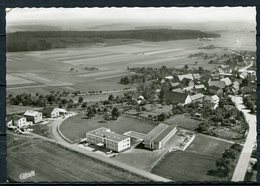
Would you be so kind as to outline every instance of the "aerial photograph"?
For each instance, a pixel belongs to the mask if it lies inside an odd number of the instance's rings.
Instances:
[[[6,115],[7,151],[6,162],[8,182],[130,182],[136,183],[161,182],[225,182],[256,181],[257,168],[256,147],[256,13],[255,7],[199,7],[137,8],[6,8]]]

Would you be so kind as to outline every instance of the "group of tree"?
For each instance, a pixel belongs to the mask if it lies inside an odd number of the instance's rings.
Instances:
[[[141,30],[135,30],[113,31],[43,31],[21,32],[7,33],[7,50],[10,52],[25,51],[46,50],[56,48],[64,48],[75,45],[82,45],[92,43],[99,43],[104,42],[108,39],[129,39],[147,41],[165,41],[183,39],[195,39],[203,37],[219,37],[219,34],[207,33],[197,30],[190,30],[168,29],[145,29]]]
[[[29,93],[24,93],[18,94],[15,96],[14,96],[11,94],[8,95],[8,100],[9,104],[14,105],[31,106],[40,107],[44,107],[50,105],[56,105],[60,107],[63,107],[72,108],[77,106],[77,104],[71,99],[66,98],[67,95],[68,97],[69,92],[63,91],[64,92],[58,91],[50,91],[50,93],[45,95],[37,93],[33,94]]]
[[[243,102],[246,107],[250,110],[252,114],[255,114],[256,112],[256,108],[255,103],[252,98],[252,96],[248,95],[247,96],[243,96]]]
[[[113,120],[117,120],[117,119],[120,115],[119,109],[116,107],[114,107],[111,112],[112,113],[106,112],[104,115],[104,119],[107,121]]]
[[[235,165],[237,158],[242,149],[241,145],[237,144],[234,144],[230,146],[230,148],[225,150],[220,158],[216,160],[216,165],[217,171],[219,175],[219,176],[228,177],[231,172],[231,171]]]

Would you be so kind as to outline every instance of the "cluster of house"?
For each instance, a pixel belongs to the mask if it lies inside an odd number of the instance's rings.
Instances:
[[[64,109],[60,108],[56,108],[48,107],[49,108],[44,108],[41,112],[32,110],[28,110],[22,115],[13,115],[7,118],[7,127],[10,128],[23,128],[33,124],[39,123],[43,121],[43,117],[48,118],[55,118],[60,116],[61,115],[65,116],[67,113],[68,112]]]
[[[240,83],[236,80],[232,82],[230,78],[233,69],[228,66],[230,65],[221,65],[213,70],[211,74],[202,76],[198,73],[194,74],[190,74],[176,75],[175,77],[171,76],[166,76],[161,82],[162,85],[166,82],[170,82],[170,86],[162,86],[162,88],[155,91],[158,93],[163,90],[164,92],[163,98],[167,101],[178,103],[182,105],[191,104],[189,103],[199,102],[207,105],[214,109],[218,108],[219,98],[223,93],[223,89],[227,88],[236,94],[240,87]],[[241,79],[243,79],[242,74],[241,72]]]
[[[142,144],[143,142],[144,147],[152,150],[161,149],[169,140],[172,136],[176,133],[177,129],[175,125],[170,125],[162,123],[158,125],[149,132],[150,133],[145,134],[133,131],[130,131],[123,134],[125,135],[118,134],[114,132],[107,128],[102,127],[86,133],[86,141],[90,144],[99,145],[97,146],[102,146],[110,150],[117,152],[121,152],[130,148],[131,144],[131,142],[130,138],[134,138],[139,140]]]

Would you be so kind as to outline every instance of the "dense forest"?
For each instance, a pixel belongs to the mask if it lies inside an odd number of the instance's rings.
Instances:
[[[158,41],[178,40],[185,39],[194,39],[206,37],[220,37],[220,35],[212,33],[207,33],[197,30],[158,29],[147,29],[143,30],[137,30],[115,31],[43,31],[23,32],[7,33],[7,50],[10,52],[26,51],[30,51],[47,50],[55,48],[64,48],[74,46],[80,46],[84,44],[88,44],[103,43],[107,40],[116,39],[128,39],[157,42]]]

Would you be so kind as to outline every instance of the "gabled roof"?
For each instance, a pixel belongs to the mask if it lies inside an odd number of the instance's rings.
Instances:
[[[192,74],[186,74],[182,75],[178,75],[178,78],[181,82],[184,78],[187,79],[193,80],[194,78]]]
[[[24,115],[29,116],[35,116],[39,114],[41,112],[31,110],[27,110],[24,114]]]
[[[205,89],[205,86],[202,84],[198,85],[194,85],[195,89]]]
[[[174,87],[178,86],[180,83],[171,83],[171,86]]]
[[[226,88],[226,83],[223,81],[211,81],[207,83],[210,85],[208,86],[212,87],[216,87],[220,89],[224,88],[225,86]]]
[[[166,76],[165,79],[169,79],[169,80],[173,79],[173,76]]]
[[[67,112],[67,110],[62,108],[57,108],[59,112],[65,112],[63,113]]]
[[[44,108],[42,111],[42,113],[46,114],[51,113],[54,109],[58,109],[57,108],[51,107],[46,107],[48,108]]]
[[[230,86],[232,84],[232,80],[231,82],[230,78],[227,77],[222,79],[219,81],[224,81],[226,86]]]
[[[197,74],[193,74],[194,79],[198,79],[197,80],[201,78],[200,74],[196,73]]]
[[[233,87],[239,87],[239,85],[240,85],[238,81],[234,81],[233,83]]]
[[[219,97],[217,95],[213,95],[212,97],[211,95],[211,99],[214,101],[219,101]]]
[[[173,89],[172,92],[176,92],[183,93],[184,91],[180,88],[175,88],[177,89]]]
[[[186,86],[188,87],[184,87],[183,90],[189,91],[193,89],[195,87],[193,86]]]
[[[200,94],[196,94],[192,96],[190,96],[192,100],[192,101],[203,98],[204,96],[204,94],[198,93]]]
[[[25,117],[18,115],[13,115],[12,119],[15,121],[17,121]]]
[[[229,68],[231,66],[227,65],[220,65],[221,68],[226,69],[224,68]]]
[[[169,95],[172,99],[173,100],[176,102],[183,103],[185,103],[185,101],[189,95],[185,93],[180,92],[176,92],[170,91],[165,94],[167,95],[168,93],[168,97]]]

